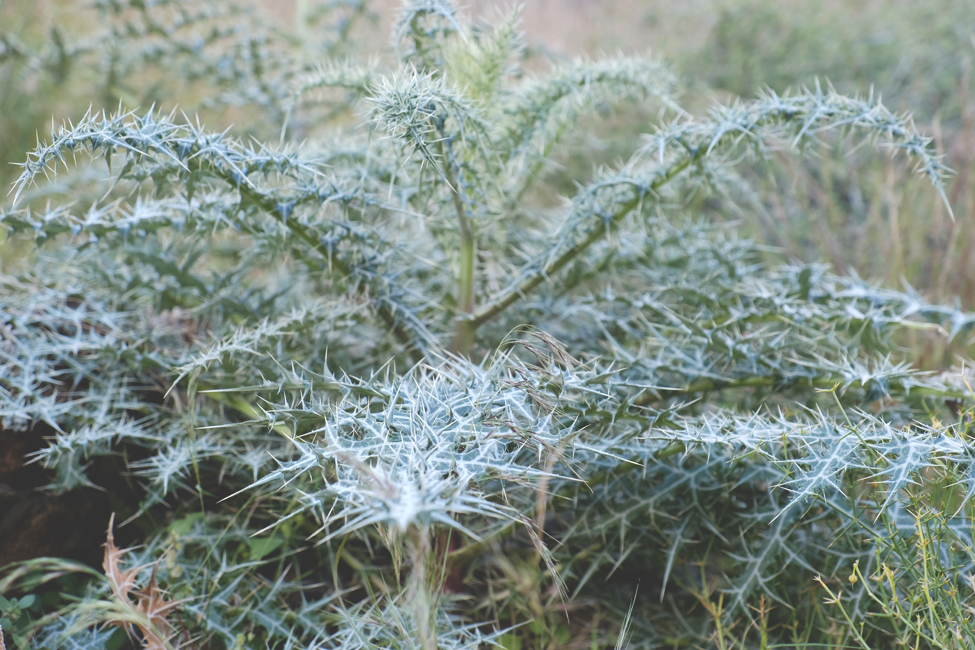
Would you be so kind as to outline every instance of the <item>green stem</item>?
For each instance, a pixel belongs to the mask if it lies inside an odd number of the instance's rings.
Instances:
[[[440,146],[441,155],[445,158],[444,173],[451,192],[454,208],[457,215],[460,238],[460,267],[458,277],[457,300],[457,308],[460,312],[455,319],[454,335],[448,350],[456,354],[466,355],[473,345],[475,328],[469,316],[474,312],[475,302],[475,279],[476,241],[471,219],[467,216],[451,159],[447,159],[444,145],[442,140]]]
[[[474,330],[493,318],[520,299],[534,290],[548,278],[560,270],[604,236],[610,223],[617,223],[639,206],[645,194],[654,192],[690,166],[701,155],[696,149],[679,162],[673,165],[669,170],[650,185],[647,192],[642,192],[637,196],[623,204],[609,220],[601,220],[593,227],[583,240],[570,247],[551,263],[541,267],[501,296],[474,312],[471,325]]]
[[[741,388],[754,388],[771,387],[784,384],[790,387],[820,389],[830,389],[845,380],[840,376],[804,377],[786,382],[782,377],[766,376],[764,377],[749,377],[741,379],[720,380],[703,378],[692,381],[682,388],[661,388],[654,392],[648,393],[634,401],[634,405],[646,406],[665,398],[669,399],[694,394]],[[909,394],[949,399],[964,399],[971,396],[967,392],[948,388],[942,389],[932,386],[912,386],[905,391]],[[892,385],[892,389],[898,386]]]
[[[350,267],[336,255],[327,251],[316,237],[304,226],[292,219],[288,219],[277,210],[275,202],[257,189],[245,184],[237,183],[228,172],[223,174],[221,170],[216,174],[229,184],[238,186],[239,193],[268,213],[272,215],[302,239],[340,273],[346,275],[352,274]],[[423,351],[416,343],[413,335],[386,305],[376,302],[376,309],[378,314],[391,330],[396,337],[406,348],[414,362],[419,363],[426,359]],[[206,168],[200,163],[199,170],[213,173],[210,168]],[[298,258],[303,258],[299,251],[293,250],[292,254]]]
[[[476,254],[474,242],[461,242],[461,265],[458,290],[458,305],[463,313],[455,317],[453,337],[448,350],[456,354],[468,354],[474,342],[475,326],[470,318],[474,305],[474,265]]]
[[[438,650],[435,621],[436,609],[427,574],[427,567],[432,551],[429,530],[426,526],[413,525],[407,533],[407,548],[412,564],[408,585],[407,597],[412,606],[421,650]]]

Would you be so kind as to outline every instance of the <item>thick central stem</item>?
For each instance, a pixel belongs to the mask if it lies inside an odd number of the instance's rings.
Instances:
[[[408,596],[416,623],[421,650],[438,650],[435,622],[436,606],[430,588],[427,566],[431,555],[431,547],[429,529],[424,526],[414,524],[407,534],[407,548],[412,564],[408,581]]]
[[[457,300],[457,308],[460,312],[455,319],[454,333],[449,350],[456,354],[468,354],[473,343],[475,328],[471,317],[475,307],[475,279],[476,241],[471,220],[466,213],[453,165],[453,160],[447,159],[442,141],[440,147],[445,159],[445,176],[450,188],[453,203],[458,220],[460,239],[460,267],[458,277]]]

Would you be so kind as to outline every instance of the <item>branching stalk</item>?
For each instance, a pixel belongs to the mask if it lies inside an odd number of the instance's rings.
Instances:
[[[509,289],[499,297],[491,301],[473,314],[472,326],[475,330],[530,293],[552,275],[558,272],[605,235],[610,224],[617,223],[641,204],[644,192],[620,206],[611,219],[599,221],[582,241],[570,247],[551,263],[534,271],[526,278]],[[690,166],[701,154],[699,150],[695,150],[674,165],[662,176],[649,185],[649,194],[660,188]]]
[[[340,273],[347,276],[351,274],[351,268],[336,255],[324,249],[323,245],[311,234],[305,226],[292,219],[288,219],[277,210],[273,200],[247,185],[241,184],[238,189],[242,196],[246,196],[251,201],[258,205],[267,213],[273,215],[287,227],[307,243]],[[414,362],[419,363],[426,359],[422,348],[417,343],[416,338],[385,304],[377,302],[376,309],[378,314],[404,346]],[[226,178],[227,182],[232,182],[232,179]]]

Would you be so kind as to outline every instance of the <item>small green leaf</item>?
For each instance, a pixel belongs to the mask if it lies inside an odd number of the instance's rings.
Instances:
[[[262,559],[282,546],[285,541],[281,536],[271,535],[273,536],[262,538],[251,538],[249,542],[250,550],[250,560],[254,561]]]
[[[195,522],[203,517],[203,513],[199,512],[192,513],[172,522],[169,527],[170,531],[177,536],[183,536],[189,534]]]
[[[522,645],[520,637],[518,635],[511,633],[506,633],[499,638],[499,646],[505,650],[521,650]]]

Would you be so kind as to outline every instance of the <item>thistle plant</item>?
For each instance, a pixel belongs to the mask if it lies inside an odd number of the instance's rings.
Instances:
[[[904,153],[943,195],[947,171],[912,124],[874,99],[843,96],[823,88],[721,104],[699,118],[680,108],[675,72],[653,57],[619,57],[554,64],[544,75],[526,72],[516,13],[491,26],[472,25],[441,0],[413,0],[405,4],[393,30],[396,60],[328,61],[292,82],[279,121],[285,135],[300,121],[305,142],[246,141],[170,112],[92,112],[55,130],[27,156],[0,220],[11,242],[35,245],[28,263],[1,281],[0,427],[49,439],[30,459],[49,471],[51,492],[96,489],[90,467],[103,461],[124,474],[132,491],[116,495],[102,573],[68,560],[34,559],[0,573],[0,594],[43,590],[73,571],[80,579],[54,590],[24,643],[47,648],[305,648],[648,647],[679,642],[713,647],[859,643],[890,648],[911,633],[950,648],[968,642],[953,617],[965,611],[975,485],[969,377],[964,368],[939,375],[913,370],[896,341],[905,330],[928,328],[952,340],[970,335],[975,315],[811,265],[762,263],[763,251],[725,226],[684,213],[692,196],[728,209],[749,192],[735,166],[762,165],[783,149],[810,156],[829,131]],[[649,106],[648,135],[628,160],[579,183],[571,196],[556,200],[563,146],[597,115],[626,102]],[[309,105],[336,92],[354,100],[358,126],[315,123]],[[916,602],[889,607],[884,584],[930,598],[929,619],[915,624]],[[923,547],[923,566],[954,567],[933,591],[911,560],[912,543]],[[125,554],[115,546],[112,530],[137,527],[142,546]],[[928,511],[941,514],[916,542],[912,536]],[[56,175],[63,203],[37,184]],[[857,577],[840,595],[834,587],[853,570]]]

